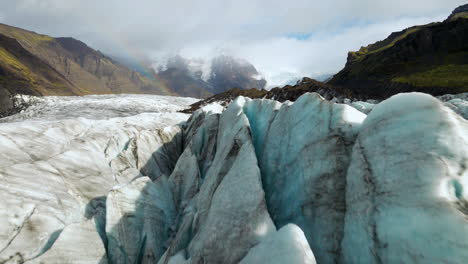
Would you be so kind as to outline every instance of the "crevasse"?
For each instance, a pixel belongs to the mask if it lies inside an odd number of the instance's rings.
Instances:
[[[330,103],[316,94],[305,94],[294,103],[238,98],[223,113],[200,109],[181,127],[154,133],[153,151],[147,148],[151,138],[145,134],[144,140],[129,141],[116,138],[109,164],[122,180],[106,197],[94,201],[88,214],[95,222],[83,221],[66,227],[46,252],[30,261],[52,261],[65,258],[68,263],[78,263],[76,250],[67,245],[92,240],[95,247],[97,235],[90,235],[98,229],[102,236],[102,249],[95,255],[95,263],[376,263],[463,263],[468,257],[467,193],[468,163],[468,122],[434,98],[424,94],[413,93],[397,95],[375,106],[368,116],[347,105]]]

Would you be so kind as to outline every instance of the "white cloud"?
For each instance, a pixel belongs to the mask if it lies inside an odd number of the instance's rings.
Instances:
[[[406,18],[378,23],[349,27],[339,32],[330,33],[324,30],[317,31],[313,36],[305,40],[284,37],[267,39],[255,42],[245,46],[241,45],[234,48],[239,56],[243,56],[248,60],[258,67],[270,82],[268,86],[278,86],[295,76],[299,77],[304,76],[318,76],[326,74],[335,73],[344,67],[348,51],[357,50],[361,47],[385,38],[392,32],[401,30],[411,26],[425,24],[446,18],[441,16],[439,17],[425,17],[406,19]]]
[[[324,1],[302,0],[244,0],[230,1],[208,0],[174,0],[170,1],[154,0],[140,0],[136,1],[124,0],[0,0],[0,22],[13,25],[56,36],[71,36],[81,40],[104,52],[140,58],[148,57],[157,59],[180,53],[189,57],[201,57],[208,58],[221,51],[235,54],[253,62],[262,73],[272,81],[285,80],[286,76],[305,75],[335,72],[344,65],[347,52],[383,38],[393,31],[400,30],[408,26],[439,20],[447,16],[456,6],[464,4],[465,0],[392,0],[334,0]],[[304,40],[293,39],[286,36],[312,33],[311,38]]]

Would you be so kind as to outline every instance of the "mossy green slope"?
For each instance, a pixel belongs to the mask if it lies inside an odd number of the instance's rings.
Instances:
[[[438,95],[442,94],[468,92],[468,21],[463,12],[453,14],[444,22],[412,27],[400,32],[392,33],[387,39],[362,48],[358,52],[349,52],[347,64],[344,69],[334,76],[329,83],[335,85],[350,89],[361,97],[384,98],[400,92],[418,91]]]
[[[127,68],[81,42],[72,38],[55,38],[30,31],[6,25],[0,23],[0,34],[15,40],[28,54],[29,58],[23,58],[24,52],[13,55],[5,51],[5,47],[0,46],[4,50],[0,52],[0,71],[3,72],[0,83],[7,87],[20,87],[15,89],[30,91],[34,94],[49,95],[67,95],[71,94],[78,95],[94,94],[129,93],[171,94],[171,92],[152,80],[146,78],[138,73]],[[28,61],[30,56],[35,57],[35,61],[39,61],[43,64],[24,64],[24,60]],[[49,76],[52,70],[54,77]],[[52,78],[52,81],[43,81]]]
[[[47,94],[48,95],[72,95],[77,93],[78,89],[62,75],[43,61],[39,59],[21,46],[16,40],[0,34],[0,86],[6,89],[12,93],[17,93],[39,95]]]

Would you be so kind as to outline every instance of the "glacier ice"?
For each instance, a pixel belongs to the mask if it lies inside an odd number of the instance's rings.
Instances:
[[[241,264],[269,263],[274,264],[280,264],[284,263],[297,264],[308,263],[312,264],[316,263],[314,256],[306,239],[301,229],[293,224],[288,224],[280,229],[276,232],[273,232],[257,245],[250,250],[246,257],[242,259]]]
[[[181,143],[181,131],[177,124],[186,120],[189,115],[174,113],[179,109],[184,109],[192,101],[173,97],[133,96],[112,96],[93,96],[92,105],[99,100],[99,105],[89,108],[89,97],[43,98],[31,108],[22,113],[2,119],[0,125],[0,190],[2,201],[0,205],[0,263],[28,262],[38,260],[47,263],[97,263],[106,257],[105,245],[106,205],[105,196],[117,185],[124,185],[142,174],[153,175],[149,172],[170,174],[182,150],[178,147]],[[123,105],[135,107],[131,116],[118,108]],[[80,112],[85,112],[96,119],[77,118]],[[83,245],[82,250],[72,245]],[[160,109],[158,113],[147,113]]]
[[[53,233],[52,239],[56,238],[56,241],[48,241],[54,244],[49,248],[46,247],[41,250],[44,252],[26,263],[32,264],[51,263],[96,263],[103,264],[108,263],[103,242],[96,231],[96,227],[93,221],[89,220],[67,225],[63,230],[59,230]]]
[[[397,95],[377,105],[364,122],[354,147],[351,164],[347,176],[345,234],[342,244],[346,263],[464,263],[468,257],[467,194],[466,189],[468,181],[468,125],[466,121],[444,106],[437,100],[426,94],[409,94]]]
[[[179,232],[190,232],[191,234],[177,234],[176,238],[189,239],[185,249],[182,242],[174,241],[177,250],[168,249],[174,253],[185,250],[187,256],[192,262],[223,263],[235,263],[241,260],[248,250],[260,241],[262,237],[275,230],[273,223],[270,218],[267,209],[261,182],[260,170],[258,168],[247,119],[242,113],[241,108],[233,106],[229,108],[219,118],[216,141],[208,140],[212,144],[216,144],[216,154],[205,159],[200,159],[206,155],[197,155],[203,165],[205,161],[211,164],[204,175],[200,175],[202,183],[197,194],[187,204],[185,209],[191,216],[190,228],[182,228]],[[196,140],[207,132],[201,126],[192,138],[192,142],[205,142]],[[196,166],[197,162],[190,162]],[[198,146],[192,146],[195,150]],[[178,162],[184,162],[180,158]],[[182,186],[186,183],[180,182]]]
[[[273,220],[279,228],[291,222],[298,225],[304,232],[310,243],[318,262],[330,263],[336,262],[339,255],[326,253],[339,251],[343,230],[343,223],[345,208],[344,194],[347,168],[352,145],[365,115],[350,106],[338,104],[334,104],[322,99],[318,94],[305,94],[292,105],[284,104],[279,107],[275,101],[249,101],[243,106],[249,119],[256,147],[269,211]]]
[[[168,182],[166,176],[162,176],[153,181],[147,177],[140,177],[125,185],[111,190],[107,197],[106,208],[106,234],[108,258],[111,263],[154,263],[164,254],[165,248],[165,244],[169,237],[172,226],[175,219],[175,208],[173,204],[172,194],[168,186]]]
[[[0,218],[6,224],[0,225],[0,263],[11,263],[316,263],[464,263],[468,255],[466,238],[467,232],[468,122],[463,115],[464,98],[447,96],[439,100],[424,94],[400,94],[382,102],[346,102],[342,104],[327,101],[317,94],[305,94],[294,103],[237,98],[225,109],[218,105],[204,107],[190,116],[174,112],[190,103],[189,99],[129,95],[80,98],[42,98],[29,110],[3,120],[0,126],[0,176],[3,201],[0,205]]]

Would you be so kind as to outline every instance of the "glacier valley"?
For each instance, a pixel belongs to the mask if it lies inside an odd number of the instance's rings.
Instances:
[[[118,95],[30,98],[32,106],[17,114],[0,120],[0,220],[0,263],[56,263],[99,264],[156,263],[167,264],[190,263],[466,263],[468,256],[468,101],[465,95],[460,98],[448,96],[437,98],[421,93],[398,94],[382,102],[351,102],[337,103],[323,99],[320,95],[307,93],[294,102],[279,103],[273,100],[238,97],[226,109],[216,103],[203,107],[190,115],[177,112],[198,100],[189,98],[140,95]]]

